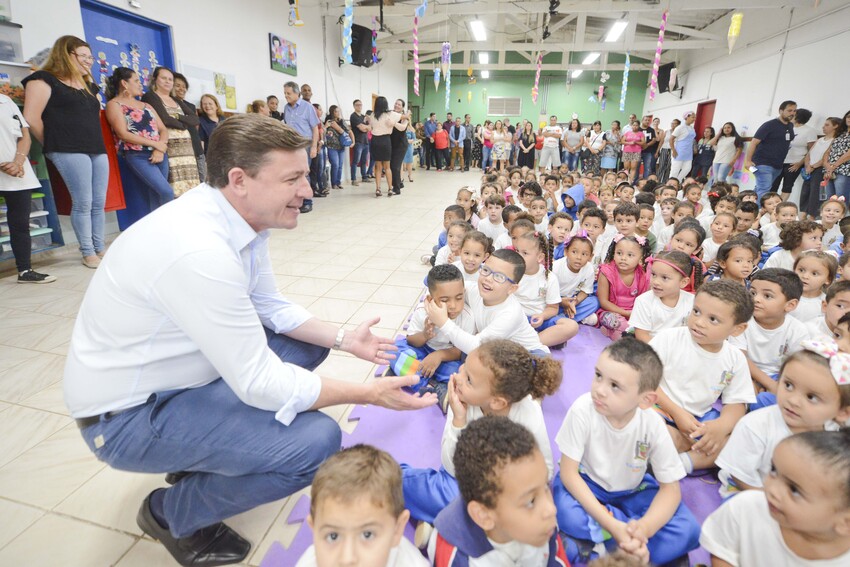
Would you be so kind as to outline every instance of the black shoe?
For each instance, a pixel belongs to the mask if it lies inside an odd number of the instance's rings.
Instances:
[[[174,485],[184,478],[192,473],[189,471],[180,471],[178,472],[166,473],[165,479],[166,483],[170,485]]]
[[[161,526],[154,517],[150,509],[151,495],[148,495],[143,502],[137,515],[137,523],[144,533],[163,544],[169,552],[180,565],[195,567],[209,567],[239,563],[247,557],[252,546],[249,542],[223,523],[218,523],[201,529],[190,536],[179,538],[173,537],[168,529]]]
[[[315,191],[314,189],[313,193],[313,197],[316,198],[323,198],[327,196],[327,194],[320,191]]]
[[[312,212],[313,208],[311,204],[304,204],[299,209],[300,213],[303,213],[301,214]]]
[[[38,273],[31,269],[19,273],[17,280],[18,283],[23,284],[27,283],[38,284],[44,284],[56,281],[56,277],[50,275]]]

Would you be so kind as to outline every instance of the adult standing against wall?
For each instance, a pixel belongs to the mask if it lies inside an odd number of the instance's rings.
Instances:
[[[279,99],[274,95],[269,95],[266,100],[267,105],[269,109],[269,116],[277,120],[282,120],[282,115],[279,110]]]
[[[141,101],[151,105],[168,130],[169,181],[174,191],[174,196],[178,197],[201,183],[191,135],[188,130],[191,123],[197,121],[197,115],[193,119],[188,117],[181,106],[171,95],[174,85],[174,74],[172,70],[166,67],[158,67],[153,71],[151,87],[143,96]]]
[[[593,123],[591,131],[587,132],[584,141],[585,152],[582,161],[582,174],[596,176],[600,174],[600,170],[601,154],[607,143],[606,134],[602,131],[601,122],[597,120]]]
[[[670,128],[661,134],[658,139],[658,145],[656,167],[656,174],[660,184],[665,184],[669,178],[672,164],[671,148],[670,143],[672,137],[672,133],[682,122],[678,119],[672,119]]]
[[[467,166],[480,167],[482,162],[483,144],[483,140],[482,135],[483,127],[481,124],[477,124],[474,128],[471,156],[471,162],[467,162]]]
[[[694,142],[696,138],[696,134],[693,124],[695,120],[695,113],[692,111],[686,111],[683,115],[683,122],[673,130],[670,137],[671,161],[670,178],[675,178],[680,181],[683,181],[690,171],[692,166],[694,154]]]
[[[606,134],[606,138],[607,142],[602,152],[600,164],[601,172],[603,176],[608,172],[617,170],[621,155],[623,145],[622,140],[623,135],[620,120],[614,120],[611,124],[611,129]],[[632,131],[630,123],[627,130]],[[627,169],[631,168],[623,166]]]
[[[293,128],[299,134],[312,142],[306,149],[310,163],[317,155],[319,148],[319,119],[312,105],[301,98],[301,91],[298,84],[292,80],[284,84],[284,96],[287,103],[283,109],[284,122]],[[300,213],[308,213],[312,211],[313,207],[312,199],[305,199],[300,209]]]
[[[501,172],[506,170],[510,153],[510,146],[512,138],[505,124],[500,120],[496,120],[494,127],[494,131],[492,136],[493,146],[491,155],[496,169]]]
[[[641,145],[641,160],[643,167],[643,178],[646,178],[650,175],[656,173],[656,166],[659,150],[659,135],[652,123],[653,119],[648,115],[642,117],[641,124],[641,130],[644,136],[644,139]],[[636,184],[638,172],[632,182]],[[640,165],[637,170],[640,171]]]
[[[381,185],[382,177],[386,175],[388,188],[388,197],[393,195],[393,176],[391,168],[392,150],[391,134],[401,123],[406,130],[406,118],[396,111],[389,111],[388,103],[386,97],[378,96],[375,101],[374,114],[370,121],[372,128],[372,138],[370,144],[370,152],[375,161],[376,198],[381,196]]]
[[[321,198],[326,197],[329,193],[325,176],[325,165],[326,161],[324,149],[324,128],[322,124],[322,110],[317,103],[312,103],[312,89],[310,85],[305,83],[301,85],[300,93],[302,100],[312,104],[318,120],[318,128],[317,151],[315,156],[311,157],[310,168],[310,176],[311,184],[315,197]]]
[[[782,170],[779,176],[774,180],[771,190],[775,192],[780,192],[780,185],[782,201],[787,201],[795,183],[800,174],[805,163],[805,157],[819,137],[816,130],[807,124],[813,114],[809,109],[798,108],[795,113],[793,121],[794,137],[790,144],[782,166]]]
[[[465,114],[463,124],[465,131],[465,136],[463,142],[463,160],[464,166],[463,171],[469,171],[471,159],[472,159],[472,148],[474,136],[473,127],[470,114]]]
[[[33,190],[41,187],[28,158],[31,142],[29,127],[14,101],[6,95],[0,94],[0,198],[4,199],[6,207],[6,220],[9,231],[10,242],[18,273],[17,283],[47,284],[55,281],[57,277],[33,271],[31,264],[31,249],[30,218]]]
[[[142,531],[160,542],[181,565],[219,565],[242,562],[252,545],[223,523],[223,519],[290,495],[309,485],[319,464],[339,449],[341,435],[337,423],[317,409],[343,403],[371,403],[395,409],[414,409],[435,404],[433,393],[423,400],[400,389],[417,381],[416,377],[390,377],[360,385],[324,378],[312,372],[334,348],[374,363],[385,363],[393,341],[371,334],[378,317],[350,331],[321,321],[277,292],[268,247],[269,229],[295,229],[302,200],[310,195],[305,150],[312,142],[276,120],[255,115],[237,115],[222,123],[213,134],[209,150],[208,182],[168,207],[154,211],[116,239],[114,249],[90,283],[77,316],[64,374],[65,400],[90,450],[102,461],[117,469],[148,473],[172,473],[173,487],[155,489],[142,503],[136,519]]]
[[[828,186],[827,190],[829,195],[837,195],[844,198],[846,202],[850,202],[850,111],[845,114],[826,155],[824,162],[824,178],[828,180]]]
[[[327,116],[325,120],[326,140],[326,150],[331,166],[331,187],[334,189],[343,189],[341,182],[345,148],[342,143],[341,136],[345,133],[349,132],[342,118],[340,108],[336,105],[330,105]]]
[[[716,136],[715,129],[711,126],[705,126],[703,133],[703,137],[696,143],[696,147],[694,151],[693,172],[693,177],[703,177],[707,178],[710,176],[716,152],[715,147],[712,143]]]
[[[492,153],[494,141],[493,138],[494,134],[493,125],[490,120],[486,120],[481,132],[482,148],[482,159],[481,168],[483,172],[488,173],[490,172],[492,165]]]
[[[510,135],[509,150],[508,165],[511,166],[515,164],[517,148],[516,143],[517,138],[516,136],[517,128],[511,124],[509,118],[505,118],[504,124],[505,128]]]
[[[404,158],[407,152],[408,144],[406,132],[409,122],[409,115],[405,115],[405,102],[401,99],[397,99],[394,104],[394,112],[405,118],[401,128],[393,128],[390,134],[391,149],[390,168],[392,175],[392,194],[399,195],[404,185],[401,171]]]
[[[523,130],[521,133],[519,143],[518,166],[523,167],[527,167],[531,170],[534,170],[536,136],[534,131],[533,124],[529,121],[525,121]]]
[[[42,69],[23,79],[25,90],[24,116],[32,134],[42,145],[44,153],[56,167],[68,188],[72,201],[71,222],[82,256],[82,264],[89,268],[97,268],[106,249],[104,232],[105,218],[104,210],[109,171],[109,166],[100,123],[100,103],[96,97],[98,89],[89,70],[94,61],[89,44],[75,36],[62,36],[55,43]]]
[[[824,135],[816,141],[805,157],[803,181],[800,198],[800,216],[802,221],[809,217],[813,220],[817,218],[820,212],[821,201],[821,186],[824,176],[824,159],[836,133],[840,130],[842,120],[836,117],[830,117],[825,120],[822,131]]]
[[[571,119],[567,129],[564,133],[562,144],[563,145],[565,162],[568,167],[569,171],[576,171],[579,164],[579,158],[583,145],[583,139],[581,123],[578,117]]]
[[[709,189],[714,182],[726,182],[734,168],[734,165],[741,153],[743,148],[743,142],[733,122],[727,122],[722,127],[715,137],[710,142],[715,149],[714,159],[712,165],[712,172],[707,185]]]
[[[195,155],[199,176],[200,182],[204,182],[206,173],[206,167],[205,156],[199,134],[199,118],[196,105],[184,100],[189,88],[189,83],[185,76],[179,73],[174,73],[174,86],[171,94],[175,101],[181,106],[184,116],[182,122],[187,125],[187,130],[191,137],[193,149]]]
[[[450,162],[448,170],[453,171],[456,163],[459,163],[458,170],[462,172],[465,168],[464,149],[463,147],[466,136],[466,129],[461,122],[461,118],[457,117],[454,124],[450,127],[449,136],[451,152]]]
[[[354,144],[351,162],[351,177],[352,185],[359,186],[360,182],[357,178],[357,169],[359,165],[361,174],[361,178],[364,182],[368,180],[367,170],[369,162],[369,145],[368,134],[370,130],[370,126],[366,123],[365,117],[362,112],[363,105],[361,100],[355,99],[353,103],[354,110],[350,116],[350,124],[354,137]]]
[[[542,129],[543,143],[543,147],[540,154],[539,165],[540,172],[542,173],[549,169],[555,171],[560,165],[560,141],[563,134],[563,130],[560,126],[556,115],[550,115],[549,124]]]
[[[778,117],[763,123],[758,129],[749,144],[744,162],[744,169],[754,168],[755,184],[755,190],[759,198],[765,193],[771,190],[773,182],[781,173],[782,167],[790,145],[795,136],[793,125],[793,121],[797,106],[794,101],[786,100],[781,103]]]
[[[201,110],[200,115],[199,130],[202,144],[206,155],[210,137],[213,131],[223,119],[223,113],[216,97],[210,94],[203,94],[199,102]]]
[[[424,125],[425,142],[425,151],[426,171],[430,171],[432,165],[436,165],[436,156],[433,136],[437,129],[436,114],[432,112]]]

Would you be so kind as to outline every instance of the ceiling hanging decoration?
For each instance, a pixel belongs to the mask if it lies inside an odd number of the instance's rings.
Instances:
[[[662,15],[662,19],[659,29],[659,33],[653,66],[651,74],[649,99],[654,101],[657,91],[658,93],[658,76],[665,33],[668,15],[668,11],[666,9]]]
[[[441,61],[441,67],[444,75],[445,85],[445,108],[447,112],[450,108],[451,86],[451,76],[450,72],[451,56],[451,44],[448,42],[444,42],[442,46]]]
[[[377,18],[373,16],[372,19],[372,37],[371,41],[372,57],[372,64],[378,64],[377,45]]]
[[[731,20],[727,36],[727,41],[729,53],[730,55],[737,40],[740,35],[743,17],[743,13],[739,12],[733,14]]]
[[[425,12],[427,8],[427,0],[423,0],[422,4],[415,9],[414,17],[413,36],[413,50],[414,72],[414,92],[418,97],[420,93],[419,88],[420,63],[419,58],[419,48],[418,27],[420,18],[424,17]]]
[[[536,72],[534,84],[531,91],[532,101],[535,105],[538,99],[539,89],[538,89],[541,70],[543,55],[542,51],[538,54],[537,61]]]
[[[627,52],[624,67],[623,78],[621,92],[621,96],[619,106],[619,111],[624,113],[627,93],[629,73],[630,69],[630,56]]]
[[[343,29],[343,59],[346,64],[351,64],[353,60],[351,47],[352,41],[353,8],[353,0],[345,0],[344,20]]]
[[[435,66],[434,71],[434,78],[435,92],[438,91],[439,86],[440,82],[440,68]]]

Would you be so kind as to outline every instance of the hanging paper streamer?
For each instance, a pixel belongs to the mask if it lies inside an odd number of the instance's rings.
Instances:
[[[419,75],[420,71],[419,52],[418,26],[420,18],[424,17],[427,6],[427,0],[423,0],[422,4],[415,10],[414,18],[413,37],[413,50],[414,72],[414,91],[417,96],[419,96]]]
[[[378,64],[377,47],[377,18],[373,16],[372,21],[372,44],[371,42],[372,50],[372,64]]]
[[[442,43],[441,60],[441,68],[444,76],[445,84],[445,108],[447,112],[450,108],[451,86],[450,64],[451,62],[451,44],[447,42]]]
[[[437,67],[434,70],[434,79],[435,91],[438,91],[440,80],[440,69],[441,68]]]
[[[533,104],[536,104],[539,92],[539,88],[538,90],[543,55],[541,51],[538,55],[537,62],[536,72],[534,84],[531,91],[532,100]]]
[[[468,103],[471,103],[472,97],[472,92],[470,89],[467,94],[467,99]]]
[[[677,68],[674,67],[671,71],[668,86],[670,92],[674,91],[677,85],[677,77],[678,73]]]
[[[598,89],[597,97],[600,101],[603,99],[605,90],[604,91],[605,87],[602,85],[600,85]]]
[[[743,13],[738,12],[733,14],[731,20],[727,36],[727,42],[730,55],[736,42],[740,34],[743,17]]]
[[[445,109],[447,112],[450,110],[451,84],[451,72],[450,67],[445,76]]]
[[[353,7],[353,0],[345,0],[344,20],[343,29],[343,59],[346,64],[351,64],[353,60],[351,47],[352,41]]]
[[[658,90],[658,76],[666,26],[669,11],[665,10],[662,15],[662,20],[660,25],[656,51],[651,74],[650,85],[650,92],[649,99],[653,101]]]
[[[626,53],[626,56],[624,68],[620,102],[619,107],[619,112],[624,112],[625,108],[625,103],[627,94],[628,82],[630,66],[630,57],[628,53]]]

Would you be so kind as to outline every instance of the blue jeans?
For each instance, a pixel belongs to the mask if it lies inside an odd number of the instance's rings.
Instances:
[[[776,168],[762,164],[756,164],[757,171],[754,173],[755,179],[755,190],[759,199],[760,199],[763,194],[771,191],[774,180],[778,177],[781,172],[781,168]]]
[[[712,173],[707,184],[707,188],[710,188],[714,182],[725,182],[732,169],[732,165],[721,163],[712,163]]]
[[[567,151],[563,152],[565,157],[563,161],[567,166],[569,171],[574,171],[577,169],[579,161],[579,156],[578,152],[574,153]]]
[[[109,168],[107,154],[92,154],[51,152],[46,155],[58,170],[68,188],[72,200],[71,221],[82,255],[86,257],[105,250],[104,226],[105,222],[105,214],[104,209],[108,182]]]
[[[641,159],[643,166],[643,178],[646,179],[650,175],[655,173],[656,159],[654,152],[650,151],[651,152],[641,152]]]
[[[492,148],[485,146],[487,145],[482,145],[482,157],[481,166],[482,170],[485,170],[492,165],[491,158]]]
[[[122,155],[124,164],[135,176],[140,185],[148,190],[148,203],[151,211],[174,199],[173,189],[168,182],[169,163],[167,155],[158,165],[150,162],[151,151],[127,151]]]
[[[341,185],[342,172],[342,168],[344,161],[344,156],[345,148],[335,149],[328,148],[327,151],[328,156],[331,166],[331,186],[337,186]]]
[[[311,411],[300,413],[288,427],[275,420],[275,413],[248,406],[239,399],[222,378],[201,387],[153,393],[145,404],[105,418],[81,431],[83,438],[96,457],[116,469],[148,473],[187,471],[193,472],[165,491],[164,514],[173,537],[186,537],[205,527],[266,503],[283,498],[309,485],[319,465],[340,448],[341,433],[336,421],[322,413]],[[270,347],[282,360],[313,370],[327,357],[329,350],[265,330]]]
[[[361,179],[367,177],[367,170],[369,159],[369,144],[355,143],[353,151],[353,156],[351,164],[351,180],[356,182],[357,178],[356,174],[358,165],[360,166],[361,175]]]
[[[845,202],[850,202],[850,176],[843,175],[839,173],[835,173],[835,179],[828,182],[827,189],[827,196],[836,195],[845,199]]]

